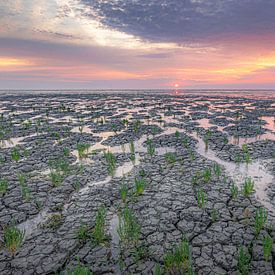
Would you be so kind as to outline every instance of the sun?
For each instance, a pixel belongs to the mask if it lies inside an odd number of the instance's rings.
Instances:
[[[179,86],[178,82],[177,84],[176,82],[174,85],[174,88],[178,88]]]

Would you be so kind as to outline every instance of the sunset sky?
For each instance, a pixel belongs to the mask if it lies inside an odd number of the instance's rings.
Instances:
[[[275,88],[275,0],[269,0],[89,0],[0,0],[0,89],[13,89],[92,88],[169,88],[177,86],[183,88],[271,88]]]

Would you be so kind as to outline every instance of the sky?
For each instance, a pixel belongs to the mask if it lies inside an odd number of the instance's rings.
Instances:
[[[108,0],[0,0],[0,89],[153,89],[163,89],[176,87],[198,89],[275,89],[275,0]]]

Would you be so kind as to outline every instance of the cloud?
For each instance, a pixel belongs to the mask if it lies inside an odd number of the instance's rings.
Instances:
[[[219,38],[223,37],[253,34],[259,32],[275,34],[275,0],[269,0],[208,0],[153,0],[149,1],[139,0],[81,0],[82,3],[91,8],[91,17],[96,17],[100,22],[109,27],[129,34],[153,41],[184,43],[207,40],[214,37]],[[85,12],[87,16],[87,9]]]

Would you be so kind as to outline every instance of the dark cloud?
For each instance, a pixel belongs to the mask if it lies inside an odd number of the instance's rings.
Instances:
[[[91,12],[90,16],[96,16],[101,22],[109,27],[153,41],[171,41],[179,43],[194,42],[212,37],[224,37],[240,35],[244,34],[271,33],[275,34],[275,0],[170,0],[152,0],[148,1],[142,0],[81,0],[81,2],[91,8]]]

